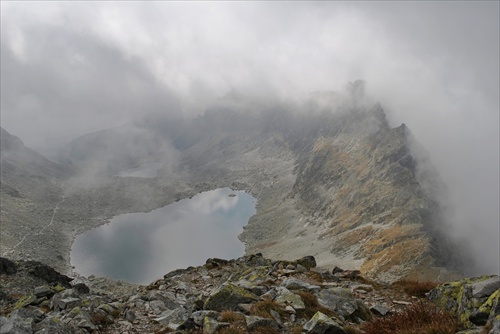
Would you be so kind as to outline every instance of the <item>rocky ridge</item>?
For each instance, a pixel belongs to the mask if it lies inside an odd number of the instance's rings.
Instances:
[[[146,212],[194,195],[199,192],[224,187],[249,191],[257,200],[257,214],[251,218],[240,238],[246,244],[246,254],[263,253],[266,257],[290,260],[309,254],[314,255],[320,268],[338,265],[347,269],[355,269],[372,278],[389,282],[404,277],[445,280],[464,270],[470,262],[461,249],[448,240],[438,192],[434,189],[439,183],[424,156],[416,154],[414,141],[406,125],[391,128],[380,103],[369,104],[360,98],[359,89],[348,96],[327,94],[300,106],[257,104],[238,100],[208,108],[204,114],[189,122],[154,121],[135,124],[132,130],[106,130],[75,140],[64,156],[75,173],[69,180],[56,176],[39,176],[35,163],[22,179],[15,176],[24,168],[24,160],[7,152],[27,152],[22,144],[2,149],[2,254],[17,259],[32,259],[49,263],[63,273],[72,273],[69,254],[73,238],[78,234],[107,222],[115,215],[132,212]],[[121,169],[136,167],[145,161],[163,161],[163,166],[154,179],[115,176]],[[22,181],[39,179],[41,185],[47,185],[46,192],[36,198],[26,197]],[[138,143],[139,147],[129,147],[131,142]],[[30,157],[38,156],[32,151]]]
[[[370,328],[377,320],[398,317],[416,305],[425,305],[425,309],[433,309],[431,302],[405,293],[396,287],[364,278],[359,271],[343,270],[337,267],[329,270],[317,269],[314,256],[307,256],[294,261],[273,261],[256,254],[232,260],[209,258],[203,266],[175,270],[147,286],[138,286],[96,277],[67,277],[40,263],[21,261],[15,262],[0,257],[1,306],[0,333],[166,333],[171,332],[182,333],[374,333]],[[488,276],[447,283],[437,287],[428,294],[430,300],[451,311],[457,320],[453,328],[439,333],[500,334],[500,277]],[[394,331],[376,333],[400,333]]]

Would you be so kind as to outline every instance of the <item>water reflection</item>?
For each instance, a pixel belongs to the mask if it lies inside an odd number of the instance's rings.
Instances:
[[[241,191],[235,192],[228,188],[223,188],[199,194],[193,197],[147,213],[133,213],[114,217],[109,224],[90,230],[76,238],[71,251],[71,260],[78,273],[88,276],[92,274],[111,277],[131,282],[146,284],[177,268],[184,268],[191,265],[201,265],[209,257],[232,258],[240,256],[244,253],[244,246],[237,238],[250,217],[255,213],[255,202],[253,196]],[[231,198],[230,194],[237,195]]]

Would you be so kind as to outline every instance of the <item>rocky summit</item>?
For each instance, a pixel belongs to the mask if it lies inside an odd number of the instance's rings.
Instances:
[[[307,256],[294,261],[268,260],[259,253],[232,260],[210,258],[203,266],[174,270],[148,286],[139,286],[97,277],[68,277],[41,263],[0,259],[0,311],[0,333],[121,333],[313,333],[317,334],[376,333],[500,333],[500,276],[480,277],[437,285],[422,286],[423,282],[400,281],[391,285],[377,282],[362,276],[359,271],[344,270],[337,267],[330,270],[318,269],[314,256]]]

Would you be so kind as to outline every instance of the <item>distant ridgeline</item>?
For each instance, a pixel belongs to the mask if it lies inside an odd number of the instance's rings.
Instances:
[[[26,188],[37,188],[27,184],[28,180],[37,180],[54,194],[51,209],[39,214],[45,222],[62,193],[59,187],[64,187],[66,195],[53,226],[63,226],[68,238],[52,249],[62,252],[62,258],[49,257],[57,263],[67,264],[71,236],[103,223],[116,214],[151,210],[202,191],[223,187],[250,191],[258,201],[257,214],[252,217],[240,238],[245,243],[247,254],[262,252],[268,258],[294,259],[313,254],[319,266],[358,269],[364,274],[387,282],[408,276],[420,278],[444,279],[454,272],[462,272],[467,260],[443,233],[447,227],[442,207],[437,199],[446,193],[424,150],[418,146],[405,124],[391,129],[380,104],[367,102],[363,97],[363,84],[356,81],[347,96],[331,92],[317,92],[302,104],[256,102],[241,96],[230,96],[191,121],[151,115],[130,125],[85,135],[76,139],[61,152],[60,159],[69,162],[77,172],[69,181],[60,181],[68,175],[62,166],[44,159],[2,130],[2,201],[2,219],[3,231],[11,247],[25,233],[12,225],[15,219],[10,216],[29,217],[34,227],[36,213],[26,200],[38,205],[44,201],[40,196],[29,197]],[[163,164],[155,178],[116,177],[118,172],[152,162]],[[34,235],[34,244],[44,244],[42,237]],[[36,258],[37,252],[26,251]]]

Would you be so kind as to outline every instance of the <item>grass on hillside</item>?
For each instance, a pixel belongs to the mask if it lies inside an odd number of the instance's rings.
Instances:
[[[403,290],[406,293],[411,296],[422,298],[426,297],[426,293],[427,293],[434,288],[440,284],[438,282],[430,281],[422,281],[401,280],[393,283],[392,285],[394,288]]]
[[[427,302],[420,301],[413,304],[401,312],[384,318],[378,318],[370,322],[364,324],[362,328],[366,334],[454,334],[458,328],[457,320],[449,313]]]

